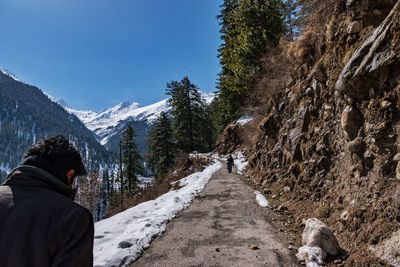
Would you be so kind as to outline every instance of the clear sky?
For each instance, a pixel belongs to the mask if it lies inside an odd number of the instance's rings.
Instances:
[[[186,75],[204,91],[215,91],[216,78],[219,71],[217,49],[220,42],[218,21],[216,19],[222,0],[0,0],[0,65],[12,72],[23,81],[37,86],[54,97],[65,99],[72,108],[98,110],[125,101],[134,101],[146,105],[165,98],[166,83],[172,80],[178,80]]]

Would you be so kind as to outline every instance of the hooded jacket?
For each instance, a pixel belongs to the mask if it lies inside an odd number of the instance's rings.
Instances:
[[[77,266],[82,267],[93,266],[93,240],[94,232],[93,217],[88,210],[73,202],[75,191],[70,185],[66,184],[46,170],[30,165],[25,164],[11,171],[4,184],[0,186],[0,267],[16,267]],[[45,160],[39,161],[46,165]]]

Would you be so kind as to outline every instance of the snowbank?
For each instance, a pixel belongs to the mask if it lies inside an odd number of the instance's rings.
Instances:
[[[239,118],[236,122],[237,124],[242,125],[246,124],[254,119],[254,118],[249,115],[243,115],[243,116]]]
[[[145,188],[151,185],[156,180],[154,179],[156,178],[152,177],[139,176],[138,179],[139,182],[138,185],[140,188]]]
[[[237,173],[241,175],[243,175],[243,172],[246,167],[247,167],[248,163],[247,159],[245,157],[242,152],[243,151],[238,151],[233,154],[234,161],[234,165],[235,165],[237,169]]]
[[[178,190],[171,191],[151,201],[145,202],[109,218],[95,224],[94,261],[94,266],[124,266],[128,265],[137,259],[141,254],[144,248],[147,248],[152,240],[157,236],[164,232],[168,221],[176,216],[177,213],[187,207],[196,195],[202,191],[213,174],[223,166],[218,160],[213,163],[202,171],[193,174],[180,180],[180,185],[184,186]]]
[[[262,195],[259,191],[254,191],[254,192],[256,195],[256,200],[258,204],[262,207],[267,207],[269,206],[269,202],[268,201],[265,197],[266,196]]]

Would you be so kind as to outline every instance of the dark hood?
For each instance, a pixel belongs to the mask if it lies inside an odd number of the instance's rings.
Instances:
[[[61,170],[52,164],[51,163],[51,162],[46,159],[42,157],[36,156],[31,156],[27,158],[22,162],[22,166],[33,166],[43,170],[55,177],[62,182],[67,185],[69,185],[69,182],[66,176],[67,170],[63,174],[63,170]]]
[[[56,191],[61,194],[72,200],[74,200],[76,194],[76,190],[72,188],[72,186],[63,182],[50,173],[42,169],[35,166],[23,165],[16,168],[7,176],[6,180],[2,185],[14,186],[37,186],[46,187],[52,190]]]

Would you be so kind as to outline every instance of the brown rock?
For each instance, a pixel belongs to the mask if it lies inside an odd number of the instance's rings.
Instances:
[[[363,158],[366,150],[366,145],[362,138],[361,137],[357,137],[352,141],[348,143],[348,149],[351,153],[356,155],[360,158]]]
[[[353,34],[361,32],[361,31],[363,28],[362,22],[360,21],[355,21],[350,23],[347,29],[348,34]]]
[[[386,100],[383,100],[380,104],[381,108],[384,109],[388,109],[392,104],[392,103]]]
[[[370,88],[384,88],[383,84],[389,84],[393,85],[397,83],[399,79],[397,71],[400,65],[398,58],[398,49],[400,40],[396,35],[391,33],[400,32],[400,18],[398,15],[400,12],[400,2],[397,3],[387,17],[370,35],[357,49],[343,69],[336,83],[335,88],[343,94],[351,97],[357,100],[362,100],[368,97]],[[382,1],[352,0],[348,0],[346,4],[348,9],[357,12],[359,8],[364,9],[360,3],[365,3],[368,9],[368,4],[376,3]]]
[[[256,245],[252,244],[248,246],[250,247],[249,248],[253,250],[259,250],[260,248]]]
[[[355,139],[356,138],[361,127],[363,126],[364,120],[362,113],[357,109],[353,107],[349,106],[347,106],[344,110],[341,116],[341,125],[347,137],[351,140]]]

